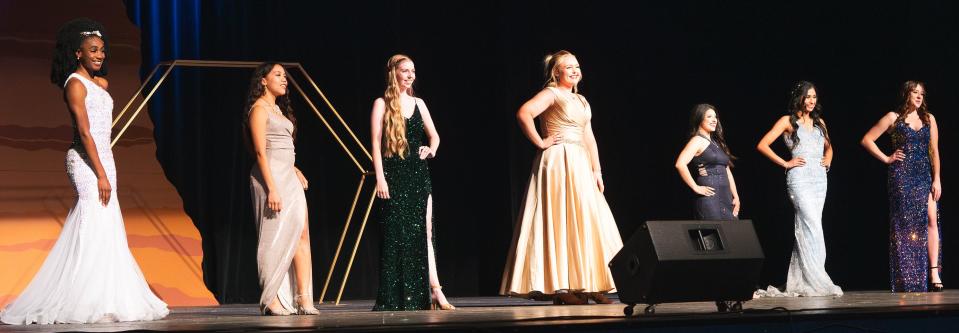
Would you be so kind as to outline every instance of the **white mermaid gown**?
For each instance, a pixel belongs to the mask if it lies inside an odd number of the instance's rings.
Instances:
[[[818,128],[806,128],[800,125],[797,130],[799,139],[798,143],[792,141],[789,135],[784,135],[785,144],[791,149],[793,157],[803,157],[806,162],[804,166],[796,167],[787,171],[787,191],[795,209],[794,228],[795,241],[787,276],[786,290],[782,292],[771,286],[764,290],[757,291],[753,296],[843,296],[843,291],[839,286],[835,285],[825,270],[826,250],[822,226],[822,215],[827,189],[827,170],[821,164],[826,139]]]
[[[116,191],[116,170],[110,145],[113,101],[109,93],[93,82],[76,74],[71,74],[67,81],[74,78],[81,81],[86,88],[85,106],[90,124],[90,132],[96,144],[100,160],[114,190],[106,207],[100,203],[96,176],[83,147],[76,138],[66,157],[67,174],[78,195],[77,203],[69,212],[57,241],[34,278],[17,299],[0,312],[0,322],[14,325],[65,323],[85,323],[123,321],[156,320],[165,317],[169,312],[167,305],[152,292],[129,249]]]

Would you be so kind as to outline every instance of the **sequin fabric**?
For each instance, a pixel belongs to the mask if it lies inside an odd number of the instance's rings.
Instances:
[[[831,279],[825,269],[826,253],[822,215],[828,187],[827,171],[822,162],[826,139],[821,129],[814,127],[797,126],[796,133],[799,139],[797,143],[793,141],[791,135],[783,135],[784,140],[793,158],[800,157],[805,160],[805,165],[792,168],[786,172],[787,191],[794,208],[794,245],[787,274],[786,294],[800,296],[843,296],[843,291]]]
[[[80,141],[79,134],[74,123],[74,141],[66,155],[66,172],[77,195],[75,203],[65,218],[60,233],[36,274],[19,295],[0,312],[0,322],[15,325],[67,323],[75,324],[158,320],[169,314],[168,306],[153,293],[129,248],[117,193],[116,167],[110,145],[113,100],[109,93],[94,82],[73,72],[63,85],[72,80],[82,83],[86,90],[84,105],[89,126],[89,132],[95,144],[99,160],[113,189],[108,204],[104,206],[99,199],[98,179],[87,151]]]
[[[404,159],[397,156],[383,158],[383,168],[391,199],[377,199],[377,214],[382,231],[381,238],[380,283],[373,311],[420,310],[429,309],[431,300],[429,288],[426,225],[426,215],[427,201],[431,192],[431,182],[427,163],[416,154],[418,147],[424,145],[424,125],[417,105],[413,114],[407,121],[406,137],[410,153]]]
[[[929,157],[929,144],[930,136],[929,127],[925,125],[917,131],[902,121],[896,121],[891,136],[894,149],[901,149],[905,155],[905,160],[894,162],[889,166],[887,183],[888,187],[890,219],[890,282],[892,292],[926,292],[929,269],[927,242],[928,208],[928,199],[931,189],[931,167]],[[941,219],[938,219],[940,240],[940,263],[942,255]]]

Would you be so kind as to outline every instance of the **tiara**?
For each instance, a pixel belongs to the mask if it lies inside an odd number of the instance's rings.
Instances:
[[[99,30],[95,30],[93,31],[88,31],[80,32],[80,35],[85,37],[90,36],[94,36],[101,37],[102,39],[102,35]]]

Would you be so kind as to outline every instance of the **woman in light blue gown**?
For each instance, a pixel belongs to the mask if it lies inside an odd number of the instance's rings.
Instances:
[[[822,227],[822,214],[827,188],[827,175],[833,155],[832,149],[814,85],[810,82],[802,81],[794,85],[791,92],[788,114],[780,118],[773,127],[759,142],[757,149],[776,164],[786,169],[787,190],[795,210],[794,227],[795,242],[788,271],[786,287],[783,296],[842,296],[842,290],[832,282],[825,269],[826,252]],[[769,146],[781,135],[793,158],[787,161],[777,155]],[[779,294],[774,288],[768,288],[766,293]]]

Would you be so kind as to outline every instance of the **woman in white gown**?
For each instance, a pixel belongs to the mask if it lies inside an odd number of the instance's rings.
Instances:
[[[795,84],[790,94],[789,110],[758,143],[757,149],[773,162],[785,169],[788,194],[795,208],[794,227],[795,242],[788,271],[785,291],[780,291],[774,287],[757,291],[756,296],[843,296],[840,286],[835,285],[825,270],[826,249],[822,225],[822,215],[827,189],[827,173],[832,162],[833,152],[827,129],[822,116],[822,108],[818,101],[817,91],[812,83],[804,81]],[[791,151],[791,160],[786,160],[776,154],[769,146],[780,136]]]
[[[74,135],[73,143],[67,152],[66,165],[67,174],[78,195],[77,204],[70,210],[58,239],[37,274],[16,300],[0,312],[0,321],[9,324],[93,323],[98,322],[153,320],[165,317],[169,312],[166,304],[151,291],[128,247],[124,226],[116,194],[116,170],[110,146],[113,101],[107,90],[107,81],[99,75],[105,74],[106,41],[101,24],[88,19],[77,19],[68,23],[59,30],[50,79],[64,90],[64,98],[73,119]]]

